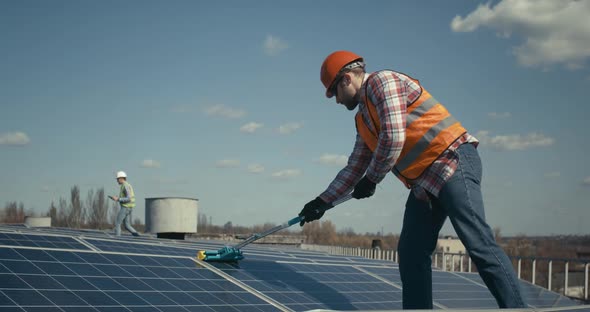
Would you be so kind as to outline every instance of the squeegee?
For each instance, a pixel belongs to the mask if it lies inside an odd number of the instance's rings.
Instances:
[[[240,249],[249,244],[257,240],[298,223],[304,220],[303,216],[298,216],[282,224],[260,233],[253,234],[242,242],[234,246],[225,246],[218,250],[202,250],[197,252],[197,259],[209,262],[235,262],[244,258]],[[323,211],[325,211],[334,207],[352,198],[351,193],[336,200],[330,204],[328,208]],[[319,213],[321,211],[315,211]]]

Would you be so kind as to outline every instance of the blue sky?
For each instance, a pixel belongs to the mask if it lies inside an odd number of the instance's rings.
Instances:
[[[506,235],[590,234],[590,211],[587,196],[590,188],[588,111],[590,36],[590,2],[504,0],[487,3],[471,1],[431,2],[371,1],[362,5],[352,1],[243,2],[165,1],[2,1],[0,7],[0,202],[19,201],[39,212],[46,212],[52,200],[68,197],[71,186],[79,185],[84,198],[88,190],[103,187],[109,194],[116,194],[115,171],[126,170],[138,196],[137,216],[144,218],[144,198],[175,196],[198,198],[200,211],[220,225],[228,221],[243,225],[283,222],[299,213],[304,204],[322,192],[344,164],[355,141],[354,114],[326,97],[318,75],[323,58],[334,50],[349,49],[365,57],[368,72],[389,68],[414,76],[462,122],[481,142],[479,149],[484,165],[483,191],[488,222]],[[324,215],[340,229],[349,228],[359,231],[400,233],[407,191],[391,174],[379,185],[375,197],[347,202]],[[448,221],[442,233],[454,233]]]

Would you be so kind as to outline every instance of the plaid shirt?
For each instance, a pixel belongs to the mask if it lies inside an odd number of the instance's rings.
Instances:
[[[349,157],[347,166],[340,171],[324,192],[320,196],[325,202],[331,202],[352,191],[364,173],[372,182],[379,183],[392,170],[401,153],[405,140],[407,105],[413,102],[420,96],[421,90],[420,86],[407,76],[393,71],[385,70],[370,75],[365,73],[365,80],[361,88],[359,110],[366,124],[371,127],[368,110],[364,100],[367,95],[376,108],[381,126],[377,148],[374,153],[369,149],[358,133],[353,151]],[[448,179],[454,174],[458,161],[458,157],[455,151],[461,144],[470,143],[479,144],[476,138],[467,133],[455,141],[421,176],[413,185],[412,189],[417,197],[424,200],[429,200],[426,191],[437,197],[440,190]]]

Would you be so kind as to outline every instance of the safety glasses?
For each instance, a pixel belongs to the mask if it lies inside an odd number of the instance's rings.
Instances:
[[[344,75],[341,75],[337,77],[332,85],[331,90],[330,88],[331,93],[335,96],[337,96],[338,88],[338,87],[341,82]]]

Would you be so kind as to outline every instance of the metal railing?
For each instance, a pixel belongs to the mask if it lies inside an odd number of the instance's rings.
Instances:
[[[563,259],[536,257],[520,257],[508,256],[511,260],[519,278],[530,282],[535,285],[554,291],[566,296],[587,301],[589,300],[589,279],[590,259]],[[319,251],[335,255],[352,256],[389,261],[398,263],[398,253],[394,250],[383,250],[376,248],[366,248],[301,244],[301,248],[306,250]],[[432,258],[433,266],[444,271],[461,272],[476,272],[476,268],[467,254],[456,253],[434,252]],[[575,273],[578,278],[573,282],[571,276]]]

